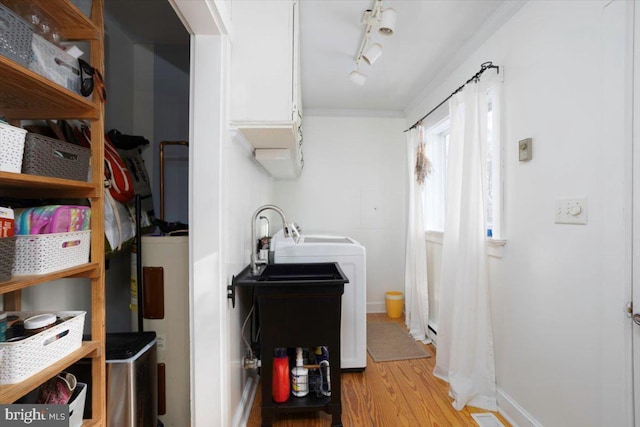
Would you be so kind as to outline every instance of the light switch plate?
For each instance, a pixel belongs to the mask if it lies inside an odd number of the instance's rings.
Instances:
[[[580,224],[584,225],[587,224],[587,198],[559,198],[555,200],[555,223],[560,224]]]
[[[519,150],[518,148],[519,156],[519,161],[527,161],[531,160],[532,156],[532,138],[525,138],[527,139],[520,140],[518,144],[519,144]]]

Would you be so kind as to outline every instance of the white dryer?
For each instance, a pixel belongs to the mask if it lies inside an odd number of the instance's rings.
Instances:
[[[281,229],[272,238],[270,246],[274,263],[301,263],[338,262],[350,282],[345,285],[342,300],[341,327],[341,369],[355,371],[364,370],[366,366],[366,254],[366,248],[352,238],[341,236],[317,235],[302,235],[297,244],[292,238],[285,238]]]

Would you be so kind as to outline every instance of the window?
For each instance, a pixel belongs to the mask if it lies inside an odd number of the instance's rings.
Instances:
[[[450,131],[450,122],[447,117],[434,126],[428,129],[426,134],[427,142],[425,148],[425,153],[431,163],[431,172],[425,181],[424,191],[425,201],[425,229],[431,231],[437,231],[442,232],[444,228],[446,197],[446,163]]]
[[[425,181],[424,191],[425,221],[425,227],[427,231],[443,232],[444,227],[446,200],[446,176],[447,158],[450,129],[450,121],[448,117],[426,129],[426,154],[431,162],[432,171]],[[498,128],[498,114],[495,110],[491,89],[489,89],[487,111],[487,175],[486,214],[487,236],[496,239],[501,239],[502,233],[501,227],[502,195],[501,172],[501,149]]]

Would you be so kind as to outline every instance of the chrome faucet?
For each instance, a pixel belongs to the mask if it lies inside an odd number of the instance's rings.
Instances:
[[[289,227],[286,220],[284,212],[281,209],[274,205],[265,205],[258,208],[255,212],[252,217],[251,224],[251,254],[250,261],[251,273],[253,276],[257,276],[259,271],[258,262],[257,246],[256,233],[256,222],[258,217],[263,211],[268,210],[274,210],[281,216],[283,224],[283,230],[285,237],[289,237]]]
[[[266,234],[263,236],[260,237],[269,237],[270,235],[270,225],[268,217],[260,215],[258,219],[263,220],[265,220],[267,225]]]

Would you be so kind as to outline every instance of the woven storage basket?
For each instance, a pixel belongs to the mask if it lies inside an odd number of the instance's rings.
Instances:
[[[37,34],[33,34],[31,53],[28,65],[29,69],[69,90],[80,93],[80,73],[78,60]]]
[[[82,181],[87,181],[89,168],[91,151],[87,148],[79,146],[55,139],[29,132],[26,136],[22,168],[22,172],[28,174],[68,179]]]
[[[21,172],[25,141],[26,130],[6,124],[0,122],[0,171],[19,173]]]
[[[19,341],[0,343],[0,348],[2,352],[2,362],[0,366],[0,385],[14,384],[22,381],[51,365],[81,347],[86,311],[68,311],[55,313],[59,317],[64,318],[69,317],[71,318],[63,322],[37,334]],[[43,312],[9,312],[8,315],[18,315],[22,320]]]
[[[4,238],[0,238],[0,282],[7,281],[12,278],[12,270],[14,262],[15,256],[15,247],[16,237],[8,237]]]
[[[28,64],[31,50],[31,45],[33,33],[30,25],[19,16],[5,6],[0,3],[0,55],[4,56],[20,64],[26,68]]]
[[[13,268],[13,275],[26,275],[43,274],[87,263],[89,259],[91,230],[75,232],[31,235],[22,235],[16,236],[15,257]]]

